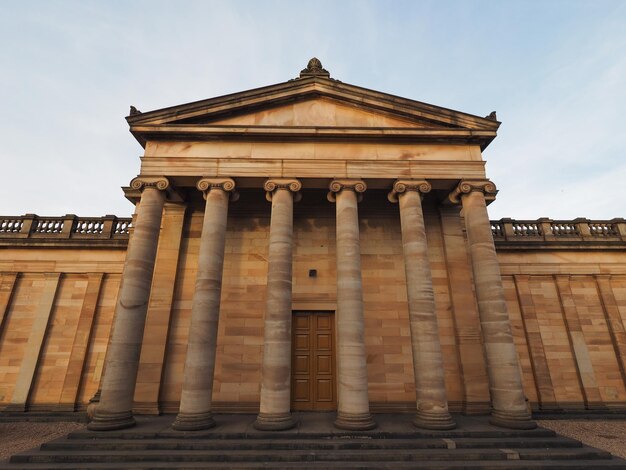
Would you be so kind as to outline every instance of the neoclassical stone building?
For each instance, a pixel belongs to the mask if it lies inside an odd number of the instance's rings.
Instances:
[[[415,426],[446,430],[456,426],[450,412],[491,415],[492,423],[509,428],[532,428],[531,411],[626,410],[626,221],[489,220],[487,207],[498,191],[486,174],[482,152],[496,136],[499,125],[494,112],[483,118],[334,81],[314,58],[296,79],[275,85],[144,113],[131,107],[130,131],[144,149],[140,171],[123,193],[136,205],[134,219],[25,216],[0,218],[0,404],[5,411],[81,411],[98,390],[99,401],[89,428],[103,430],[132,426],[134,414],[175,413],[174,429],[194,430],[212,427],[214,412],[257,412],[257,429],[285,429],[294,425],[292,411],[335,411],[337,428],[360,430],[376,427],[375,412],[415,412]]]

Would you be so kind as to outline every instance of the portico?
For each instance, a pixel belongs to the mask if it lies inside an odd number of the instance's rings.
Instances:
[[[160,237],[170,222],[161,215],[168,204],[184,205],[186,211],[170,319],[167,352],[159,352],[163,365],[156,409],[178,413],[173,428],[190,431],[213,427],[215,410],[257,411],[256,429],[279,430],[295,426],[291,411],[293,389],[326,390],[337,404],[335,426],[355,431],[375,428],[375,411],[413,411],[416,426],[428,429],[452,429],[455,425],[449,409],[471,411],[491,402],[492,423],[505,427],[533,428],[527,407],[486,206],[495,196],[495,186],[486,178],[481,152],[495,136],[499,124],[492,114],[485,119],[333,81],[318,61],[312,60],[298,79],[273,86],[146,113],[132,109],[128,121],[133,134],[145,149],[140,173],[124,191],[137,206],[104,373],[100,401],[90,428],[96,430],[119,429],[133,425],[133,402],[145,401],[135,387],[141,364],[149,301],[160,294],[153,281]],[[459,360],[447,357],[451,319],[446,306],[451,291],[463,292],[479,309],[473,329],[483,332],[477,341],[484,346],[484,357],[474,360],[470,373],[490,379],[478,396],[459,395],[477,387],[456,371]],[[332,354],[318,354],[314,344],[301,354],[294,345],[293,311],[330,314],[335,327],[310,336],[310,341],[326,341]],[[452,282],[440,267],[447,252],[463,249],[473,276]],[[299,385],[293,380],[294,363],[311,374]],[[451,246],[450,226],[462,244]],[[460,304],[454,315],[464,315]],[[321,368],[331,373],[320,378]]]

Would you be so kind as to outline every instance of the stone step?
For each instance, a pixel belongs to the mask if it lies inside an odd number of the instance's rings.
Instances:
[[[268,431],[233,432],[222,432],[214,430],[186,432],[157,429],[153,431],[143,430],[139,432],[131,428],[130,430],[99,432],[84,430],[71,432],[67,437],[71,439],[199,439],[207,438],[214,439],[323,439],[348,438],[360,438],[383,439],[400,438],[409,439],[448,438],[452,439],[459,438],[536,438],[555,437],[556,433],[552,430],[541,428],[530,430],[470,430],[430,431],[425,430],[400,432],[369,431],[349,432],[336,431],[330,434],[326,432]]]
[[[178,432],[171,429],[172,416],[139,419],[136,428],[110,432],[74,431],[69,436],[42,445],[40,450],[33,450],[13,456],[10,463],[0,464],[0,469],[77,469],[160,468],[299,469],[303,468],[341,470],[364,469],[430,469],[435,470],[522,469],[571,470],[615,468],[626,469],[626,461],[610,457],[609,453],[588,447],[575,440],[556,435],[553,431],[539,428],[534,430],[504,430],[489,425],[486,417],[471,418],[458,416],[459,428],[451,431],[426,431],[415,428],[405,416],[379,415],[379,429],[363,432],[339,431],[332,426],[332,414],[301,415],[298,426],[291,430],[279,432],[260,432],[251,427],[256,416],[218,416],[219,426],[210,430],[198,432]]]
[[[52,412],[48,411],[44,412],[35,412],[31,411],[25,412],[21,411],[17,412],[2,410],[0,413],[0,423],[12,423],[17,422],[21,423],[26,422],[70,422],[85,423],[89,422],[85,413],[68,411],[69,412]]]
[[[573,460],[549,461],[545,460],[522,460],[459,462],[445,461],[377,462],[370,463],[364,462],[306,462],[306,469],[341,470],[345,469],[356,470],[380,470],[405,469],[436,470],[454,470],[458,469],[471,470],[612,470],[626,470],[626,463],[622,460],[595,460],[579,459]],[[247,470],[271,469],[292,470],[302,470],[302,463],[276,462],[231,463],[209,462],[186,462],[182,465],[175,462],[133,462],[132,469],[159,469],[163,468],[183,470],[188,469],[212,469]],[[120,464],[90,462],[92,463],[21,463],[17,465],[0,463],[0,470],[39,470],[43,469],[70,470],[120,470]]]
[[[579,448],[583,445],[577,440],[561,437],[537,439],[515,438],[485,438],[481,439],[471,438],[443,439],[280,439],[258,439],[254,440],[238,439],[199,439],[195,440],[181,439],[156,439],[126,440],[104,439],[90,440],[62,439],[42,444],[41,449],[47,451],[61,450],[72,451],[87,448],[93,451],[118,450],[122,451],[151,450],[268,450],[344,450],[367,449],[395,449],[504,448]]]
[[[343,462],[416,462],[453,461],[462,462],[516,460],[579,460],[612,459],[611,455],[607,452],[587,447],[580,448],[532,449],[385,449],[334,450],[332,452],[324,451],[297,450],[277,451],[248,450],[229,452],[220,451],[172,450],[165,452],[161,450],[117,451],[112,450],[101,453],[89,449],[69,452],[63,450],[55,451],[38,451],[21,453],[11,457],[10,462],[15,464],[28,463],[123,463],[171,462],[185,464],[189,462],[265,462],[299,462],[303,463],[318,462],[338,463]]]

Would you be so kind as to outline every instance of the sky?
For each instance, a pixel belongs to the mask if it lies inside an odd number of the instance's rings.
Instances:
[[[0,0],[0,215],[39,214],[49,216],[71,213],[83,216],[130,215],[134,209],[119,189],[138,174],[142,149],[129,132],[125,119],[131,103],[143,112],[294,79],[312,56],[318,57],[333,78],[352,84],[481,116],[495,110],[502,125],[494,142],[484,152],[488,176],[501,190],[489,209],[491,218],[535,219],[539,217],[607,219],[626,216],[626,8],[624,0],[358,1],[56,1]]]

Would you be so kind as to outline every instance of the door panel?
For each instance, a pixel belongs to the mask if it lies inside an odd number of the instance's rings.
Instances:
[[[318,379],[317,384],[317,397],[318,401],[323,402],[332,402],[334,395],[332,387],[334,386],[331,380],[322,379]]]
[[[327,356],[318,356],[317,361],[317,367],[316,372],[318,375],[321,374],[332,374],[332,368],[331,366],[332,358]]]
[[[309,338],[308,333],[306,334],[297,334],[295,338],[295,346],[296,350],[303,351],[308,351],[310,347],[309,346]]]
[[[311,401],[310,390],[311,389],[309,380],[307,379],[301,380],[303,379],[296,379],[293,389],[293,395],[292,399],[296,402],[308,403]]]
[[[336,410],[336,403],[335,369],[334,348],[334,321],[333,314],[329,312],[294,312],[292,327],[292,407],[293,411],[310,410]]]
[[[294,362],[293,366],[295,374],[305,374],[308,376],[310,372],[309,368],[309,364],[310,360],[309,356],[298,355],[294,358]]]
[[[317,336],[317,343],[316,347],[317,351],[330,351],[332,347],[332,341],[330,335],[326,333],[318,333]]]

